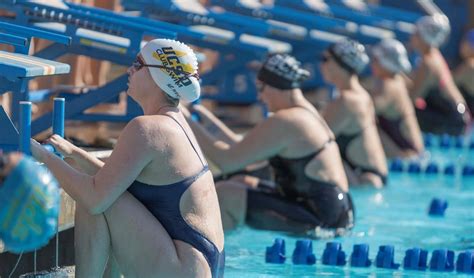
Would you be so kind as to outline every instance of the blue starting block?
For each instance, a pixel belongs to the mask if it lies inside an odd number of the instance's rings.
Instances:
[[[194,45],[219,51],[222,58],[215,69],[202,75],[203,79],[203,87],[209,85],[218,87],[218,91],[227,93],[225,94],[206,95],[211,98],[248,103],[255,102],[256,98],[255,90],[248,90],[253,88],[255,72],[246,70],[246,63],[255,60],[260,60],[270,52],[291,52],[291,45],[257,37],[245,36],[238,36],[231,32],[215,28],[191,27],[186,27],[150,19],[119,14],[110,11],[62,2],[58,5],[40,3],[24,0],[0,0],[0,8],[7,8],[10,13],[15,13],[15,18],[5,18],[6,21],[16,22],[58,34],[72,36],[72,42],[70,48],[54,44],[37,53],[37,56],[49,59],[55,59],[60,56],[69,53],[88,56],[96,59],[109,61],[122,65],[130,65],[140,50],[145,37],[177,38],[182,41]],[[84,111],[100,103],[116,98],[118,94],[126,90],[126,85],[128,76],[125,74],[101,87],[79,96],[68,96],[66,118],[93,121],[127,121],[143,112],[129,97],[126,115],[85,114]],[[33,124],[32,134],[36,134],[48,127],[52,116],[50,112],[36,120]]]
[[[378,42],[382,39],[395,37],[395,33],[385,29],[372,26],[360,26],[357,22],[345,20],[337,18],[331,18],[317,15],[313,13],[300,11],[284,7],[268,5],[263,4],[256,0],[212,0],[210,3],[241,14],[269,20],[276,20],[297,25],[301,25],[315,33],[314,36],[323,36],[328,33],[346,36],[357,40],[364,44],[373,44]]]
[[[399,40],[408,40],[415,28],[414,23],[422,14],[409,13],[403,17],[404,11],[391,8],[379,7],[371,6],[361,1],[344,2],[342,1],[331,1],[327,2],[319,1],[291,0],[276,0],[275,4],[280,6],[308,12],[312,12],[322,16],[338,18],[356,22],[367,28],[371,26],[389,30],[394,32],[396,36]],[[398,18],[393,18],[393,14],[401,14],[404,19]]]
[[[32,78],[42,76],[69,73],[70,67],[66,64],[26,55],[17,53],[12,53],[4,51],[0,51],[0,74],[5,78],[12,81],[24,78]]]
[[[0,9],[4,9],[15,16],[5,16],[1,20],[14,24],[20,24],[19,28],[23,28],[26,35],[39,37],[35,34],[41,33],[50,34],[54,38],[68,38],[69,48],[61,41],[43,36],[42,38],[52,40],[54,43],[34,55],[49,60],[53,60],[69,52],[98,59],[108,58],[107,60],[121,64],[131,64],[139,50],[144,36],[153,36],[169,38],[174,38],[176,33],[160,28],[136,23],[123,17],[106,17],[100,14],[89,14],[82,10],[77,10],[68,7],[66,3],[60,2],[52,2],[47,4],[28,1],[0,0]],[[115,98],[126,89],[127,76],[123,75],[105,86],[89,91],[89,93],[78,96],[71,96],[71,100],[67,104],[75,109],[68,109],[67,118],[79,117],[83,115],[87,117],[96,116],[83,113],[86,109]],[[50,127],[52,113],[47,113],[33,122],[32,127],[32,136]],[[17,111],[18,100],[30,100],[29,93],[26,86],[21,90],[22,94],[13,93],[14,98],[12,111]],[[136,104],[129,101],[127,115],[123,116],[119,115],[115,117],[130,119],[142,112]],[[31,31],[33,27],[36,31]]]
[[[14,124],[18,119],[20,100],[28,100],[27,89],[28,82],[35,77],[69,73],[70,69],[69,65],[23,54],[0,51],[0,94],[10,91],[13,92],[12,110],[11,112],[14,122],[8,116],[3,107],[0,106],[0,125],[1,129],[0,136],[0,149],[7,151],[13,151],[19,148],[18,132]],[[32,37],[40,37],[55,41],[59,43],[70,43],[70,38],[66,36],[60,36],[55,34],[5,23],[1,22],[0,29],[3,33],[0,37],[0,42],[14,46],[17,51],[22,52],[29,47]],[[15,35],[9,34],[14,33]]]
[[[129,0],[122,0],[122,4],[127,10],[136,11],[140,11],[142,16],[148,17],[188,26],[200,27],[204,26],[221,28],[233,32],[234,34],[259,36],[287,42],[291,44],[294,54],[298,60],[305,62],[304,67],[313,73],[319,72],[319,61],[317,54],[325,49],[332,43],[344,37],[335,35],[329,36],[314,36],[315,33],[300,25],[289,24],[281,21],[259,19],[223,10],[216,11],[206,7],[194,0],[143,0],[139,1]],[[312,74],[312,78],[303,84],[303,88],[313,88],[325,85],[320,74]]]
[[[355,0],[357,1],[333,0],[325,0],[329,3],[334,7],[335,6],[344,7],[360,13],[374,15],[384,18],[396,21],[409,22],[415,22],[418,18],[424,14],[419,13],[395,8],[387,6],[382,3],[379,5],[370,4],[365,1]],[[427,5],[431,5],[436,6],[434,3],[427,3]]]

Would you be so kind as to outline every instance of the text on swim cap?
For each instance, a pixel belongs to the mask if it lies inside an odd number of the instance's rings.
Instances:
[[[191,79],[187,78],[193,71],[192,65],[181,63],[179,56],[183,56],[187,54],[175,51],[172,47],[164,47],[156,50],[156,54],[158,55],[158,58],[167,69],[161,69],[166,71],[173,80],[178,87],[188,86],[192,84]]]

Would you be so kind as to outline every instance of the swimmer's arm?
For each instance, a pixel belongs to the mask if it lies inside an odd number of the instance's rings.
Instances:
[[[47,152],[43,155],[42,161],[48,166],[63,188],[72,198],[80,203],[92,214],[99,214],[108,209],[133,182],[152,159],[153,152],[148,148],[149,144],[143,124],[138,117],[129,123],[122,132],[119,138],[116,146],[110,157],[101,169],[94,175],[89,175],[76,170],[55,155]]]
[[[235,133],[220,120],[210,111],[202,105],[194,105],[193,108],[196,112],[198,112],[202,120],[207,122],[211,125],[214,130],[220,134],[220,138],[227,143],[232,144],[236,143],[242,140],[242,136]]]
[[[422,97],[423,92],[425,88],[426,81],[429,76],[428,75],[429,70],[427,65],[423,63],[420,64],[420,65],[415,71],[412,76],[411,81],[406,83],[412,100],[416,100],[417,98]]]
[[[348,110],[345,106],[343,102],[339,100],[337,100],[328,104],[328,105],[321,113],[323,117],[332,131],[336,137],[347,127],[349,118],[345,114]]]
[[[209,159],[218,165],[223,174],[234,172],[243,169],[250,164],[267,159],[279,153],[287,145],[286,141],[290,132],[285,126],[288,126],[283,123],[283,119],[274,116],[269,118],[248,132],[244,138],[240,142],[233,145],[229,145],[222,141],[212,141],[212,138],[207,134],[203,128],[198,126],[194,123],[193,130],[204,152]]]
[[[373,88],[373,89],[370,93],[371,96],[374,103],[376,114],[380,114],[378,113],[384,111],[391,105],[391,101],[389,97],[386,96],[390,94],[383,93],[389,88],[385,88],[385,86],[382,88]]]
[[[80,168],[83,172],[90,175],[94,175],[103,167],[104,163],[104,162],[82,149],[78,148],[74,152],[74,158],[73,156],[74,161]]]

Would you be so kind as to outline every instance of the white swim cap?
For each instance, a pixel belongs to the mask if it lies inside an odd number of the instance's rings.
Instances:
[[[197,74],[198,64],[196,56],[191,48],[184,44],[178,41],[167,39],[156,39],[149,42],[141,49],[140,53],[145,63],[149,65],[156,65],[163,66],[163,68],[148,67],[150,74],[157,85],[166,93],[171,97],[177,99],[182,99],[191,102],[199,98],[200,94],[200,89],[199,78]]]
[[[416,22],[416,29],[422,40],[428,44],[433,47],[438,47],[444,43],[448,37],[451,29],[448,17],[446,15],[437,13],[431,16],[424,16]]]
[[[390,39],[385,39],[373,47],[372,53],[377,59],[380,65],[387,70],[393,73],[407,72],[411,72],[411,65],[407,55],[407,51],[401,42],[397,40],[389,38]]]

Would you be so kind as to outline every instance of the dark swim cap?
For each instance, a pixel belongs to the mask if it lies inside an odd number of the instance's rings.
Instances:
[[[24,156],[7,176],[3,184],[0,184],[0,238],[4,243],[7,250],[14,253],[18,253],[28,251],[32,251],[45,245],[56,232],[59,209],[59,200],[60,196],[57,181],[47,169],[28,156]]]
[[[331,55],[338,64],[347,71],[352,74],[361,74],[362,72],[368,64],[370,60],[363,45],[356,41],[348,39],[346,39],[335,43],[330,46],[328,50]]]
[[[301,83],[307,79],[310,75],[309,72],[301,67],[301,63],[292,56],[287,54],[272,54],[266,59],[258,73],[257,79],[269,85],[278,89],[285,90],[297,88],[301,88]]]

